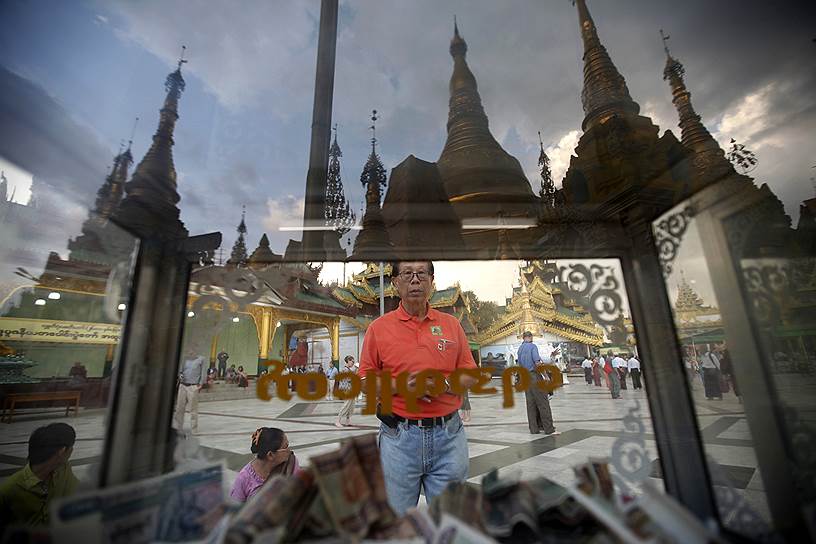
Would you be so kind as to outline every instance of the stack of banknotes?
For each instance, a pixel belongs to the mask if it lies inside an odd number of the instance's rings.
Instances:
[[[682,538],[665,530],[661,523],[661,515],[676,520],[682,508],[662,493],[650,496],[648,509],[632,497],[622,497],[617,492],[606,459],[593,459],[575,468],[576,482],[565,487],[543,477],[527,481],[499,477],[497,471],[486,474],[480,486],[465,482],[453,482],[426,507],[409,510],[405,516],[397,517],[387,502],[384,479],[375,434],[350,438],[336,451],[312,458],[310,467],[292,476],[273,478],[213,536],[209,542],[233,544],[306,542],[328,544],[383,541],[422,544],[544,543],[683,542],[716,542],[709,532],[696,526],[682,532]],[[662,500],[672,502],[665,508],[660,506]]]

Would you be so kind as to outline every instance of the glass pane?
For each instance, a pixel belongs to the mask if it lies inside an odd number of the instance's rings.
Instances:
[[[682,235],[677,238],[676,257],[668,263],[671,271],[666,277],[667,288],[670,294],[678,337],[684,357],[684,366],[694,402],[698,425],[705,449],[721,517],[728,528],[749,534],[769,531],[771,516],[763,482],[762,471],[754,451],[754,438],[744,409],[741,389],[735,371],[742,361],[731,356],[730,344],[721,313],[722,305],[717,297],[712,276],[702,246],[696,220],[684,214],[684,207],[679,207],[658,223],[666,233],[669,217],[682,227]]]
[[[102,190],[93,208],[21,167],[0,155],[5,175],[0,176],[0,197],[15,194],[13,199],[0,200],[0,393],[3,399],[2,463],[1,478],[17,481],[56,461],[52,478],[58,495],[68,489],[94,488],[98,483],[101,458],[105,446],[106,412],[113,392],[124,325],[129,310],[132,267],[139,241],[111,221]],[[116,181],[109,175],[102,188],[115,191]],[[59,449],[73,446],[72,452]]]
[[[575,480],[571,468],[595,457],[611,457],[613,479],[625,490],[638,495],[645,480],[662,489],[661,472],[644,382],[648,379],[648,362],[644,362],[645,379],[640,373],[635,337],[619,265],[615,260],[595,261],[435,261],[434,290],[429,299],[431,308],[455,316],[465,332],[473,358],[492,374],[493,394],[469,394],[470,410],[459,412],[465,423],[470,461],[467,481],[479,485],[486,474],[497,468],[501,476],[529,480],[543,476],[566,486]],[[226,461],[229,486],[239,494],[243,479],[237,475],[251,460],[252,434],[260,427],[282,428],[301,468],[310,466],[312,457],[336,450],[342,440],[380,428],[375,415],[362,413],[368,400],[364,394],[352,404],[333,398],[337,393],[330,385],[320,400],[305,399],[286,387],[291,398],[282,397],[274,382],[260,386],[272,400],[259,399],[258,379],[279,363],[291,374],[318,372],[330,377],[333,369],[359,368],[366,331],[380,314],[380,267],[376,264],[327,262],[318,264],[276,264],[243,268],[212,266],[195,270],[190,292],[181,369],[183,374],[174,426],[184,433],[187,462],[198,462],[202,458]],[[529,419],[524,390],[508,391],[515,405],[503,409],[505,369],[518,367],[523,331],[533,332],[533,342],[545,358],[558,349],[554,362],[564,374],[564,383],[549,400],[555,427],[561,433],[554,438],[541,436],[547,430]],[[391,265],[383,267],[384,311],[397,310],[400,298],[390,279]],[[609,360],[620,354],[622,367],[615,379],[596,364],[599,355]],[[605,295],[597,291],[604,286],[619,304],[589,304]],[[613,380],[622,390],[614,398],[610,391]],[[623,335],[608,324],[620,325]],[[586,359],[589,373],[581,367]]]
[[[807,48],[800,44],[810,13],[796,2],[782,8],[756,2],[733,9],[656,2],[624,7],[598,2],[397,2],[269,2],[191,11],[187,4],[4,3],[0,11],[11,32],[0,37],[0,143],[2,251],[2,312],[13,333],[0,340],[13,380],[109,380],[133,277],[143,279],[136,333],[122,337],[129,363],[124,399],[134,418],[145,404],[162,416],[114,426],[105,475],[117,483],[224,460],[228,486],[251,458],[252,432],[261,427],[282,427],[303,468],[345,438],[381,428],[372,415],[353,414],[351,428],[337,420],[340,402],[279,391],[267,402],[254,389],[270,369],[295,374],[342,367],[347,354],[362,362],[363,337],[379,313],[397,308],[396,293],[376,267],[395,258],[433,259],[439,265],[432,303],[457,317],[477,364],[490,369],[498,388],[503,371],[519,364],[522,332],[529,328],[539,352],[556,354],[568,380],[551,399],[559,436],[529,435],[524,392],[515,391],[513,409],[496,408],[506,397],[472,395],[468,479],[474,484],[493,467],[526,478],[543,475],[559,483],[574,481],[568,468],[595,456],[611,457],[614,480],[637,496],[662,483],[705,523],[714,524],[706,483],[711,481],[724,527],[752,536],[813,519],[811,431],[813,201],[801,181],[810,167],[813,105]],[[652,396],[634,388],[632,372],[588,374],[574,364],[611,351],[642,371]],[[105,389],[83,388],[79,419],[93,428],[77,440],[99,443],[102,415],[84,411],[85,402],[106,403]],[[44,319],[85,327],[66,342],[45,342]],[[19,465],[28,426],[8,441],[6,476]],[[712,348],[732,368],[694,374]],[[740,196],[748,184],[775,210],[771,219],[754,215],[755,192]],[[680,382],[676,335],[689,362],[688,385]],[[693,426],[691,400],[710,467],[704,471]],[[157,284],[148,256],[171,266]],[[629,387],[618,401],[608,387],[616,376]],[[136,240],[114,226],[142,239],[142,256],[131,273]],[[17,410],[9,430],[24,420],[34,404]],[[641,347],[656,360],[628,361]],[[668,326],[667,290],[674,308],[674,327]],[[654,25],[671,13],[665,33]],[[447,342],[427,346],[444,354]],[[127,421],[127,408],[111,416]]]

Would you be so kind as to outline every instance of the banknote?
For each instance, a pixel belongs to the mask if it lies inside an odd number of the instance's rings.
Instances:
[[[376,441],[376,436],[372,434],[344,441],[338,450],[313,457],[311,461],[317,484],[329,515],[338,534],[355,539],[363,539],[372,525],[378,520],[380,513],[374,493],[360,460],[355,442],[369,440]]]
[[[472,527],[455,517],[447,514],[442,514],[441,521],[438,528],[434,544],[496,544],[497,541],[480,531]]]
[[[266,531],[278,531],[282,534],[292,530],[292,524],[297,524],[298,515],[307,512],[315,494],[313,473],[308,468],[288,477],[278,475],[268,480],[255,495],[243,507],[235,516],[225,538],[226,544],[246,544],[254,541],[257,536]]]
[[[418,536],[421,537],[426,544],[434,544],[437,532],[437,524],[425,508],[420,509],[413,508],[408,510],[404,517],[413,527]]]
[[[379,528],[385,528],[396,522],[397,518],[388,501],[385,485],[384,475],[380,458],[379,448],[377,442],[377,435],[374,433],[352,438],[363,473],[366,477],[371,491],[371,507],[375,509],[377,518],[373,525]]]
[[[171,473],[137,482],[92,491],[57,501],[51,507],[51,518],[56,542],[70,544],[122,543],[175,542],[199,540],[207,536],[220,520],[226,509],[223,486],[223,464],[218,464],[191,471]]]
[[[429,507],[431,515],[436,523],[440,523],[443,514],[451,515],[480,531],[484,531],[482,497],[482,492],[480,488],[466,482],[450,482],[442,493],[433,499]]]

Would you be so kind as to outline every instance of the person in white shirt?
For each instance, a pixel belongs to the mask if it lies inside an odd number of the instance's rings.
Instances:
[[[327,400],[332,401],[334,398],[334,392],[336,385],[336,376],[339,372],[332,362],[326,372],[326,378],[328,382]]]
[[[356,401],[356,397],[346,399],[338,415],[334,426],[339,428],[351,426],[351,417],[353,413]],[[349,355],[344,358],[344,364],[343,372],[357,373],[358,369],[353,356]],[[347,390],[351,389],[351,379],[341,379],[337,389]]]
[[[193,434],[198,434],[198,401],[199,393],[205,383],[207,374],[204,357],[198,354],[194,348],[188,348],[182,362],[178,380],[178,386],[174,422],[174,428],[182,432],[187,405],[189,405],[191,421],[191,427]]]
[[[703,356],[701,360],[701,364],[703,372],[703,382],[705,391],[705,395],[707,399],[717,398],[722,401],[722,391],[720,382],[721,378],[720,361],[719,357],[715,350],[709,350]]]
[[[630,374],[632,378],[633,386],[634,390],[642,389],[641,377],[640,362],[634,354],[627,362],[627,366]]]
[[[616,355],[612,360],[613,366],[619,377],[620,385],[622,391],[627,389],[626,375],[627,377],[627,365],[626,360],[620,355]]]
[[[582,368],[584,372],[586,384],[591,386],[593,384],[592,365],[592,361],[587,357],[585,357],[581,364]]]

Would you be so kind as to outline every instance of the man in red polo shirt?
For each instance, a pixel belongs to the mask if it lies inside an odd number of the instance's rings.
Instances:
[[[439,370],[445,378],[445,390],[437,395],[427,394],[419,400],[419,412],[408,411],[405,398],[395,391],[393,398],[393,416],[380,416],[379,446],[388,498],[393,509],[400,515],[417,505],[422,487],[428,502],[441,493],[449,482],[465,480],[469,465],[467,440],[458,410],[462,402],[461,396],[450,392],[452,384],[467,389],[476,383],[475,377],[461,375],[460,384],[450,383],[451,375],[458,368],[476,369],[464,331],[455,317],[432,309],[428,303],[432,290],[434,269],[431,261],[392,263],[391,279],[401,299],[399,307],[372,322],[365,335],[361,356],[360,374],[365,377],[367,372],[390,371],[392,376],[392,391],[398,375],[408,373],[408,388],[414,390],[416,373],[429,369]]]

